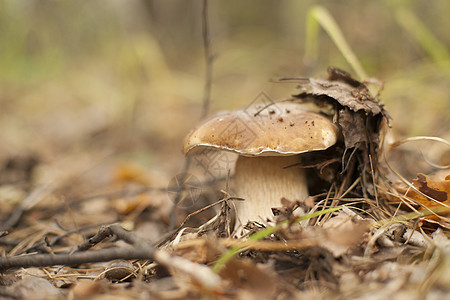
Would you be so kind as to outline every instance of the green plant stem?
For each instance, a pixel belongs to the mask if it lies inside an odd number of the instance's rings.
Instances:
[[[398,7],[395,12],[395,16],[397,21],[417,42],[428,55],[435,64],[443,70],[446,74],[450,76],[450,55],[449,51],[444,44],[441,43],[425,25],[424,23],[420,21],[410,9],[403,7]]]
[[[227,263],[230,260],[237,254],[243,251],[244,247],[233,247],[219,257],[212,267],[212,270],[217,273],[219,273]],[[259,231],[249,236],[248,241],[258,241],[275,232],[280,226],[288,224],[290,220],[280,222],[280,223],[276,225]],[[295,220],[294,223],[296,223],[322,215],[342,209],[344,207],[336,207],[318,211],[314,212],[303,216]]]
[[[318,24],[324,29],[357,75],[361,81],[365,81],[368,77],[358,59],[348,44],[342,32],[331,14],[322,6],[313,6],[308,12],[306,28],[306,38],[305,61],[317,58],[317,48]]]
[[[372,225],[373,227],[378,228],[391,224],[408,221],[419,218],[424,217],[431,215],[450,213],[450,208],[445,206],[437,206],[431,208],[425,209],[415,212],[408,213],[403,215],[390,218],[381,220],[376,222]]]

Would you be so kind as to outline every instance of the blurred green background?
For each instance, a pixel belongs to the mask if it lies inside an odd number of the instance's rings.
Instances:
[[[35,153],[46,158],[106,148],[121,156],[137,158],[147,166],[161,168],[173,172],[179,169],[183,158],[181,151],[182,139],[199,120],[202,106],[205,62],[202,43],[202,2],[181,0],[146,0],[111,1],[1,0],[0,8],[0,158],[20,153]],[[397,136],[434,135],[450,138],[450,64],[448,50],[450,46],[450,0],[420,1],[304,1],[288,0],[216,1],[209,1],[209,22],[211,33],[211,50],[214,57],[210,114],[216,110],[236,108],[247,105],[263,90],[274,100],[286,97],[293,93],[295,84],[270,83],[270,79],[285,76],[326,76],[326,69],[330,64],[352,72],[350,67],[327,34],[320,28],[315,61],[305,61],[305,31],[308,11],[315,5],[323,5],[335,19],[368,75],[382,80],[385,85],[381,97],[391,115]]]

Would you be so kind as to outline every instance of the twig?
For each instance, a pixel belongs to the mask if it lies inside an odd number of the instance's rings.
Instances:
[[[228,197],[217,201],[198,210],[186,216],[186,217],[182,223],[180,224],[179,229],[181,229],[187,222],[190,218],[212,207],[216,205],[230,200],[235,200],[242,201],[246,200],[244,198],[236,197]]]
[[[39,267],[58,265],[77,265],[85,263],[89,263],[109,261],[117,259],[123,259],[127,260],[136,259],[150,259],[153,257],[154,249],[152,248],[132,247],[134,248],[112,248],[95,251],[79,252],[72,254],[57,254],[53,255],[49,254],[41,254],[7,257],[0,257],[0,272],[3,271],[14,268]]]
[[[140,239],[134,234],[126,230],[119,225],[114,224],[107,226],[101,226],[98,232],[92,237],[81,244],[77,247],[76,251],[85,251],[89,249],[99,243],[105,239],[110,237],[114,235],[119,239],[124,241],[132,245],[141,247],[145,248],[152,247],[149,243],[147,243]]]
[[[20,220],[25,211],[25,209],[20,206],[16,207],[6,221],[4,221],[2,225],[0,227],[1,230],[8,230],[14,227]]]
[[[331,194],[333,189],[335,190],[336,188],[334,182],[330,187],[327,193],[323,207],[324,210],[326,206],[327,207],[328,202],[331,198]],[[321,220],[323,217],[323,215],[319,215],[316,220],[315,225],[316,226],[320,224],[321,224]],[[332,200],[334,200],[333,198]]]
[[[373,167],[372,157],[369,153],[369,158],[371,170],[372,180],[376,202],[377,207],[379,207],[379,202],[377,188],[375,180],[374,168]]]
[[[73,253],[79,251],[85,251],[93,247],[107,238],[111,237],[114,234],[112,229],[109,227],[105,226],[101,226],[98,232],[92,237],[88,239],[78,246],[73,252]]]
[[[211,90],[212,80],[212,65],[214,58],[211,53],[210,46],[209,21],[208,23],[208,0],[203,0],[202,21],[202,31],[203,43],[205,62],[205,81],[204,85],[203,106],[202,110],[201,119],[203,119],[207,115],[209,107]]]
[[[45,185],[36,188],[24,199],[21,202],[13,211],[9,218],[0,225],[0,230],[5,230],[5,231],[9,230],[18,224],[24,213],[33,207],[44,198],[53,191],[57,186],[52,182]]]
[[[82,163],[80,162],[77,167],[77,168],[68,173],[63,176],[59,175],[54,178],[46,183],[35,188],[22,200],[18,206],[9,217],[6,221],[0,221],[0,230],[8,230],[16,226],[21,219],[24,213],[28,212],[36,205],[45,198],[52,193],[63,183],[73,176],[80,174],[83,172],[88,170],[91,166],[90,164],[86,165],[86,162]],[[67,158],[66,161],[70,161],[70,158]]]
[[[159,242],[157,243],[157,247],[159,247],[163,245],[168,241],[170,240],[179,233],[190,218],[218,204],[231,200],[235,200],[244,201],[245,199],[237,197],[226,197],[204,207],[187,215],[183,221],[177,228],[177,229],[170,233],[164,238]]]
[[[352,151],[348,160],[347,164],[345,164],[345,158],[348,148],[345,148],[344,152],[342,156],[342,170],[340,174],[344,174],[347,170],[347,169],[350,164],[351,160],[358,149],[358,147],[354,147],[353,151]]]
[[[176,197],[175,195],[173,206],[170,213],[169,224],[169,230],[173,230],[175,227],[176,219],[176,215],[178,204],[180,201],[181,197],[181,193],[184,189],[185,185],[185,176],[188,176],[187,172],[189,168],[191,161],[191,157],[187,156],[185,159],[182,172],[181,174],[183,174],[183,178],[181,178],[181,185],[178,185],[176,191]]]
[[[89,229],[103,225],[104,224],[94,224],[92,225],[88,225],[81,227],[77,229],[71,230],[61,235],[56,236],[47,241],[43,242],[36,243],[33,245],[17,253],[17,255],[19,255],[30,251],[31,250],[38,249],[43,246],[46,245],[51,247],[52,246],[62,239],[73,234],[83,232],[81,231],[89,230]]]
[[[146,242],[138,238],[135,234],[127,231],[117,224],[109,226],[102,226],[97,234],[86,242],[82,244],[77,248],[80,252],[69,254],[40,254],[6,257],[0,257],[0,272],[12,268],[27,267],[40,267],[56,265],[75,265],[84,263],[101,262],[117,259],[152,259],[155,250],[153,246]],[[112,235],[134,246],[130,248],[111,248],[94,251],[82,251],[90,248],[94,244],[107,237]]]
[[[209,21],[208,23],[208,0],[203,0],[202,19],[202,30],[203,44],[205,60],[205,80],[204,87],[203,104],[202,111],[200,119],[203,119],[207,114],[209,109],[210,99],[212,80],[212,65],[214,58],[211,53],[210,48]],[[174,203],[173,207],[170,213],[169,230],[173,230],[175,227],[176,219],[176,215],[177,205],[180,200],[181,196],[181,191],[184,190],[184,180],[182,185],[178,187],[176,197],[175,195]],[[191,159],[188,155],[185,160],[182,173],[186,174],[190,165]]]

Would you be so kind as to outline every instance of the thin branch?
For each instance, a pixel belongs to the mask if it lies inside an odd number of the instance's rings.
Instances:
[[[181,192],[184,190],[185,186],[185,176],[188,176],[187,172],[189,169],[191,162],[191,157],[187,156],[185,159],[182,172],[181,174],[183,174],[183,178],[181,178],[181,185],[177,185],[176,196],[175,195],[173,206],[170,213],[169,224],[169,230],[173,230],[175,228],[176,218],[176,214],[179,201],[180,203],[181,197]]]
[[[18,252],[17,255],[19,255],[30,251],[35,249],[39,251],[43,246],[47,246],[51,247],[55,245],[60,240],[73,234],[88,230],[98,226],[105,225],[103,224],[93,224],[91,225],[87,225],[73,230],[69,230],[65,233],[54,237],[46,241],[36,243],[29,247]]]
[[[180,225],[177,231],[181,230],[190,218],[214,206],[227,201],[232,200],[245,201],[245,199],[240,197],[226,197],[228,198],[221,199],[198,210],[186,216],[186,217],[182,223]]]
[[[221,199],[198,210],[193,212],[186,216],[182,223],[179,225],[177,229],[171,232],[166,236],[161,241],[157,243],[157,247],[160,247],[177,235],[181,230],[183,230],[184,226],[188,221],[190,218],[202,212],[215,206],[219,204],[230,200],[235,200],[242,201],[246,200],[244,198],[236,197],[230,197],[230,196],[223,199]]]
[[[75,253],[66,254],[39,254],[5,257],[0,257],[0,272],[6,270],[13,268],[26,267],[41,267],[57,265],[76,265],[86,263],[101,262],[119,259],[131,260],[132,259],[152,259],[155,251],[154,247],[148,243],[138,238],[134,233],[127,231],[117,224],[107,226],[102,226],[96,235],[87,241],[79,245]],[[108,237],[113,235],[134,247],[111,248],[94,251],[84,251]]]
[[[205,80],[204,87],[203,104],[202,111],[200,120],[207,116],[209,108],[211,91],[212,79],[212,65],[214,58],[211,53],[210,46],[209,21],[208,23],[208,0],[203,0],[202,19],[202,31],[203,43],[205,62]],[[177,205],[181,197],[181,193],[184,189],[184,180],[182,185],[178,187],[177,193],[175,197],[174,204],[170,214],[169,226],[169,230],[173,230],[175,227],[176,219],[176,215]],[[185,160],[182,173],[186,174],[189,169],[191,161],[191,158],[188,156]]]
[[[25,212],[29,210],[33,207],[48,195],[56,188],[56,184],[53,181],[49,183],[38,187],[31,191],[19,204],[13,211],[7,220],[6,220],[0,224],[0,230],[6,231],[11,229],[18,224],[22,217]]]
[[[87,263],[104,262],[119,259],[129,260],[136,259],[150,259],[153,257],[154,249],[152,248],[132,247],[134,248],[112,248],[95,251],[79,252],[72,254],[41,254],[6,257],[0,257],[0,272],[3,271],[14,268],[41,267],[57,265],[77,265]]]
[[[203,106],[202,110],[201,119],[203,119],[207,115],[209,108],[211,91],[212,79],[212,66],[214,58],[211,53],[210,44],[209,24],[208,19],[208,0],[203,0],[202,21],[202,31],[203,43],[205,62],[205,80],[204,87]]]

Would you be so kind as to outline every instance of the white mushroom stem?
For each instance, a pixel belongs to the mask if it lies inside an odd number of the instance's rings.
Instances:
[[[273,214],[271,208],[281,206],[280,198],[284,197],[291,201],[296,200],[303,201],[308,195],[307,185],[303,169],[296,166],[285,168],[300,162],[300,158],[297,154],[296,156],[278,156],[248,157],[240,156],[236,162],[235,177],[235,187],[237,196],[244,198],[246,201],[235,201],[236,209],[236,229],[246,225],[248,221],[258,221],[267,224],[267,219],[273,220]]]

